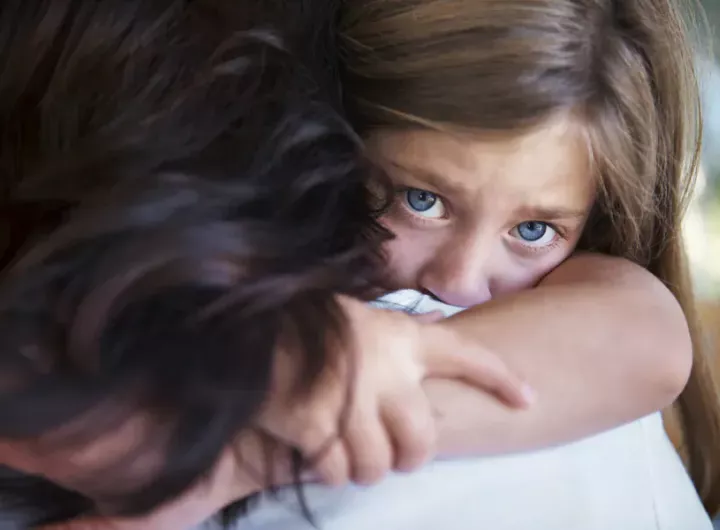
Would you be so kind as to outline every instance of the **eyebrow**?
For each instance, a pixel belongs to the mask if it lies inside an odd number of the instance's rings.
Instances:
[[[580,219],[586,217],[588,212],[584,210],[560,207],[528,206],[524,206],[518,210],[519,217],[534,220],[559,220],[557,219],[569,220]]]
[[[409,174],[421,183],[428,184],[433,187],[442,192],[444,190],[448,194],[452,194],[457,195],[462,194],[466,191],[465,187],[461,184],[449,182],[438,174],[423,168],[403,164],[393,161],[389,161],[389,165],[404,172]]]
[[[587,216],[588,212],[583,209],[576,209],[559,206],[525,205],[517,210],[517,216],[526,219],[542,221],[559,220],[571,220],[582,219]],[[433,172],[423,168],[407,165],[390,160],[389,165],[413,176],[419,183],[428,184],[442,193],[444,190],[447,194],[462,195],[466,191],[462,184],[450,182]]]

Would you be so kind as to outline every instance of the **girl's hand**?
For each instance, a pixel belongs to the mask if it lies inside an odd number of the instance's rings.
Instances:
[[[322,481],[331,485],[340,485],[350,480],[363,484],[375,483],[391,470],[408,471],[415,469],[434,456],[435,422],[432,410],[421,385],[425,378],[457,379],[492,394],[510,407],[522,408],[530,405],[531,393],[526,385],[510,371],[498,356],[476,344],[466,344],[444,327],[435,316],[419,318],[400,312],[377,309],[358,301],[343,297],[342,301],[350,323],[347,344],[338,345],[339,351],[308,396],[299,399],[294,392],[297,369],[290,354],[279,352],[274,382],[266,408],[260,418],[260,426],[276,437],[300,450],[311,463]]]

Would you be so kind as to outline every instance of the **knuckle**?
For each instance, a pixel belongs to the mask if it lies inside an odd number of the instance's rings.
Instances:
[[[346,465],[344,465],[341,459],[328,457],[321,460],[319,464],[315,466],[316,471],[319,473],[325,483],[329,485],[336,486],[344,485],[349,480],[349,473]]]
[[[299,448],[305,452],[309,452],[318,451],[336,436],[336,426],[330,421],[318,419],[317,421],[311,423],[307,423],[302,427],[298,438]]]
[[[390,470],[391,467],[382,465],[379,462],[363,465],[358,471],[357,483],[364,485],[373,485],[383,479]]]
[[[404,409],[404,414],[399,418],[402,423],[398,428],[397,453],[397,467],[404,471],[414,469],[426,461],[433,455],[437,436],[434,417],[428,404],[420,400],[417,407],[408,407]],[[418,406],[421,402],[424,406]]]
[[[392,454],[387,444],[379,444],[374,451],[368,451],[356,462],[356,481],[361,484],[366,485],[371,485],[376,483],[382,479],[391,471],[392,465]]]
[[[434,452],[436,442],[433,429],[426,429],[423,431],[419,431],[413,434],[399,450],[398,460],[399,464],[398,466],[400,471],[411,471],[422,465],[432,457]]]

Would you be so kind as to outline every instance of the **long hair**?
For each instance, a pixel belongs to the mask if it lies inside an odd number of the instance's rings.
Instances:
[[[21,527],[70,518],[103,507],[108,514],[142,514],[179,495],[211,469],[221,453],[241,430],[250,426],[266,396],[277,340],[292,328],[304,389],[310,386],[329,360],[327,336],[343,334],[343,315],[335,299],[336,292],[369,299],[382,240],[386,237],[369,205],[360,142],[342,118],[329,45],[336,1],[297,1],[294,17],[287,2],[196,0],[4,0],[0,5],[0,303],[0,439],[27,446],[43,457],[81,455],[87,445],[139,420],[132,449],[75,470],[65,488],[6,469],[0,475],[0,502],[10,506]]]
[[[695,312],[681,233],[681,219],[698,166],[701,140],[700,104],[689,31],[677,0],[386,0],[382,2],[346,1],[341,22],[348,113],[364,135],[383,127],[401,128],[426,127],[442,130],[479,130],[515,135],[541,124],[558,113],[570,112],[582,118],[598,184],[599,197],[579,248],[624,257],[647,268],[667,285],[683,306],[693,334],[694,364],[689,382],[679,399],[691,475],[707,509],[714,514],[720,505],[720,406]]]

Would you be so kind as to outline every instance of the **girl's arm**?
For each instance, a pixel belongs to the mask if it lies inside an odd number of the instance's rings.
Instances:
[[[437,347],[448,349],[448,344],[483,346],[497,354],[533,387],[538,397],[533,406],[525,410],[509,409],[490,396],[452,381],[434,379],[425,381],[424,386],[435,411],[439,436],[439,454],[446,456],[504,453],[535,449],[578,439],[641,417],[669,405],[684,388],[692,363],[691,340],[683,312],[672,294],[649,272],[625,260],[599,255],[582,255],[570,259],[552,273],[536,288],[468,310],[435,325],[443,337],[437,340]]]
[[[641,417],[670,405],[686,384],[693,360],[690,335],[682,309],[670,291],[648,271],[623,259],[590,254],[572,257],[544,279],[538,287],[467,310],[447,320],[425,323],[404,313],[375,309],[355,301],[345,303],[352,331],[341,346],[361,368],[354,378],[355,397],[340,436],[344,443],[334,445],[317,464],[321,476],[357,479],[361,475],[378,481],[392,466],[408,472],[432,455],[449,456],[478,455],[518,452],[573,441]],[[343,378],[325,378],[311,400],[280,400],[285,406],[272,410],[279,436],[309,454],[336,430],[336,420],[345,398]],[[511,373],[528,383],[536,396],[530,407],[508,407],[508,398],[498,400],[499,383],[513,381],[512,388],[519,388]],[[400,362],[414,357],[422,368],[424,396],[434,416],[432,431],[425,422],[424,405],[411,396],[401,374],[417,371],[417,366]],[[463,384],[460,370],[447,371],[442,364],[458,353],[479,363],[469,378],[476,386]]]
[[[478,455],[529,450],[571,441],[632,420],[667,406],[680,393],[687,379],[692,360],[690,338],[683,313],[671,293],[648,272],[624,260],[596,255],[572,257],[534,289],[475,308],[438,323],[419,325],[422,349],[468,352],[491,359],[496,353],[533,386],[537,398],[531,408],[519,410],[508,408],[491,395],[461,383],[436,379],[427,379],[423,385],[435,414],[440,456]],[[263,487],[241,474],[230,480],[210,480],[209,490],[201,488],[143,520],[94,522],[94,526],[74,522],[67,530],[133,530],[146,528],[149,520],[155,529],[179,528],[208,516],[222,506]],[[391,325],[395,341],[405,333]],[[397,353],[391,348],[383,352],[390,357]],[[377,336],[392,336],[387,328]],[[371,311],[376,319],[381,320],[377,311]],[[368,330],[364,337],[375,335]]]

